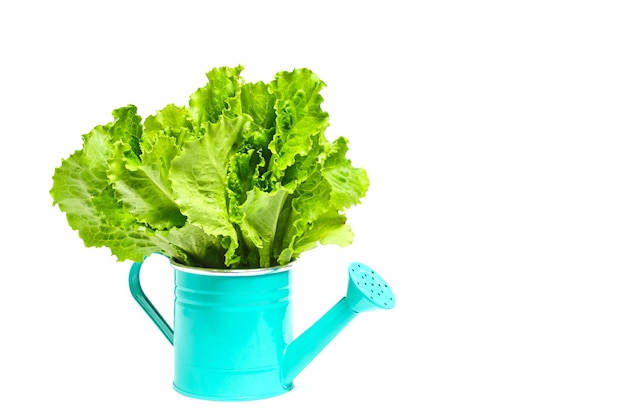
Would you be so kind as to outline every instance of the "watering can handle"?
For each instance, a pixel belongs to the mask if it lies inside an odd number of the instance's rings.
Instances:
[[[143,262],[135,262],[131,267],[129,274],[129,285],[132,296],[141,307],[147,314],[171,344],[173,344],[173,330],[147,297],[142,288],[140,282],[140,272]]]

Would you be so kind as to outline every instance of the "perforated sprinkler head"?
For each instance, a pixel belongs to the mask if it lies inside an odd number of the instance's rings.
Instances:
[[[349,265],[348,271],[349,273],[349,278],[347,294],[347,301],[353,311],[360,312],[369,311],[377,308],[386,309],[392,309],[395,305],[395,297],[391,289],[385,281],[374,270],[362,263],[358,262],[354,262]]]

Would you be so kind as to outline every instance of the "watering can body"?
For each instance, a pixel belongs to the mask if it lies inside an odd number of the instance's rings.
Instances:
[[[294,377],[357,315],[358,310],[344,297],[317,322],[294,341],[293,337],[290,295],[292,272],[291,265],[273,268],[242,270],[216,270],[184,266],[170,260],[174,273],[174,330],[166,322],[143,292],[140,283],[140,271],[142,263],[134,263],[129,274],[131,294],[174,347],[174,389],[183,395],[201,399],[227,401],[255,400],[276,396],[292,390]],[[385,301],[392,305],[393,296],[389,290]]]

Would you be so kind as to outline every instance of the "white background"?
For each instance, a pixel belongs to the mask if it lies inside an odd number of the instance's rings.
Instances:
[[[426,1],[279,1],[73,2],[61,1],[4,2],[0,9],[1,230],[4,265],[0,295],[0,416],[67,415],[291,416],[305,413],[313,415],[490,416],[626,416],[626,146],[626,15],[619,1]],[[324,109],[330,113],[329,138],[344,135],[350,139],[350,159],[368,171],[372,185],[364,202],[347,213],[357,238],[350,248],[324,247],[304,255],[294,270],[294,318],[298,334],[344,295],[347,264],[355,259],[370,265],[386,279],[396,293],[397,305],[393,310],[361,314],[296,380],[296,389],[278,398],[244,403],[219,403],[190,399],[172,391],[172,348],[130,297],[127,287],[128,263],[117,263],[105,249],[86,249],[48,196],[54,167],[81,145],[81,135],[111,120],[111,110],[133,102],[144,118],[169,103],[183,105],[213,67],[242,64],[246,81],[269,80],[279,71],[308,66],[326,82]],[[146,288],[167,316],[171,301],[171,271],[156,258],[146,265]]]

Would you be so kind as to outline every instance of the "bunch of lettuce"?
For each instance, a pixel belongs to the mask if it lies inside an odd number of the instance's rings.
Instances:
[[[323,133],[329,124],[328,114],[321,110],[322,97],[319,92],[325,85],[312,71],[305,69],[277,73],[271,82],[244,83],[241,66],[216,68],[207,73],[208,83],[192,94],[187,107],[169,105],[142,121],[134,105],[113,110],[113,122],[97,126],[83,137],[83,147],[64,160],[54,173],[51,194],[55,204],[66,214],[68,224],[79,233],[86,246],[108,247],[118,260],[140,261],[152,253],[161,253],[186,265],[215,268],[254,268],[284,265],[297,259],[302,252],[316,247],[318,243],[346,246],[352,243],[353,232],[346,223],[345,210],[365,197],[369,182],[365,170],[354,167],[346,157],[348,142],[344,136],[330,142]]]

